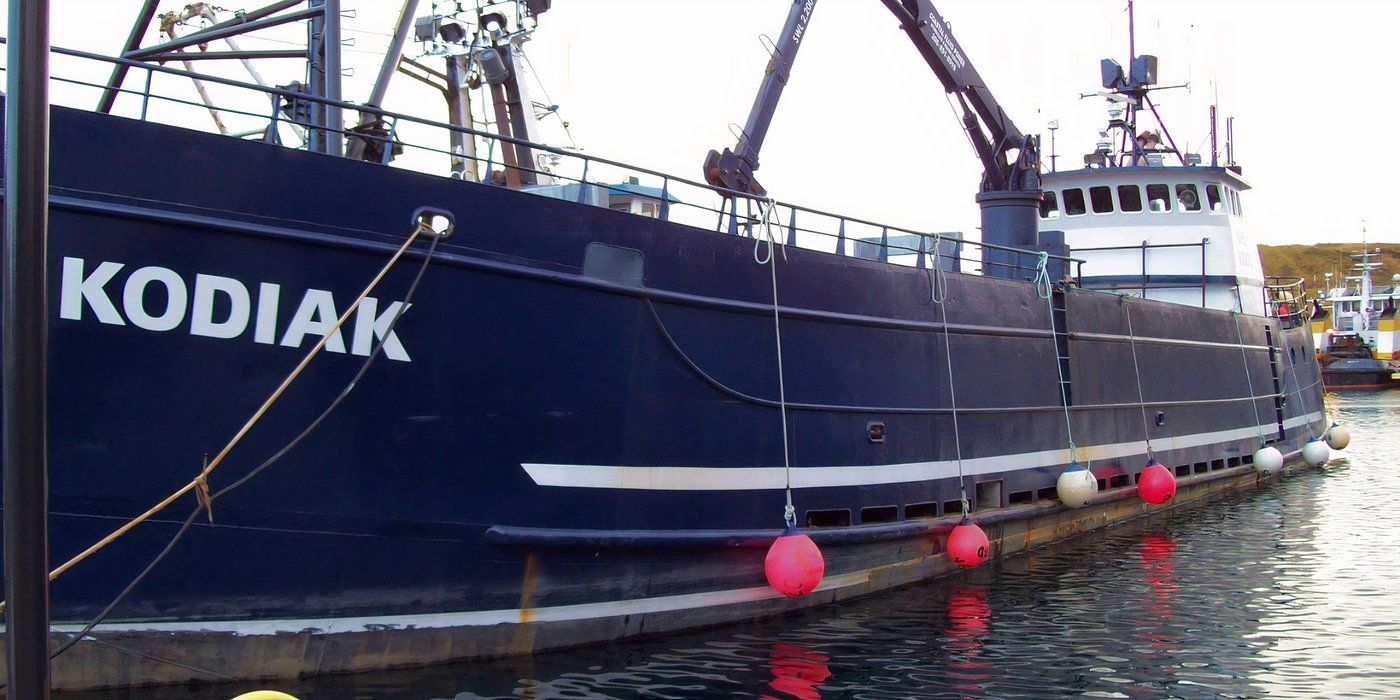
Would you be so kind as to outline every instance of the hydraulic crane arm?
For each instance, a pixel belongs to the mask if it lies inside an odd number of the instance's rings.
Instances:
[[[981,190],[985,192],[1034,190],[1039,188],[1039,163],[1034,140],[1026,138],[1005,113],[966,56],[930,0],[880,0],[900,21],[902,29],[909,37],[948,93],[956,95],[963,112],[962,121],[984,170]],[[761,195],[765,192],[753,177],[759,165],[758,154],[817,0],[794,0],[786,25],[771,59],[742,134],[735,149],[709,153],[704,166],[708,183],[719,187]],[[1010,150],[1018,150],[1015,160],[1007,159]]]
[[[1002,109],[930,0],[880,0],[900,20],[902,29],[941,82],[946,92],[956,95],[963,110],[963,122],[984,167],[983,191],[1022,190],[1026,168],[1039,169],[1034,153],[1019,153],[1016,162],[1008,164],[1007,153],[1011,149],[1024,150],[1028,146],[1033,147]],[[1032,187],[1040,186],[1036,177]]]
[[[763,80],[737,144],[733,150],[726,149],[721,153],[711,150],[706,159],[704,170],[707,182],[714,186],[759,195],[766,193],[752,175],[759,168],[758,155],[780,98],[790,75],[791,69],[817,0],[793,0],[786,22],[772,53]]]

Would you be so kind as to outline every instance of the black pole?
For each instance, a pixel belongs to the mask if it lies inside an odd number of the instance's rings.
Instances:
[[[137,50],[158,8],[159,0],[145,0],[123,49],[122,55]],[[110,112],[130,66],[126,64],[118,64],[114,67],[110,78],[97,107],[98,111],[105,113]]]
[[[49,29],[47,0],[9,0],[7,95],[5,102],[5,216],[2,305],[3,343],[3,500],[8,696],[20,700],[49,698],[46,417],[46,243],[48,200],[48,71]]]

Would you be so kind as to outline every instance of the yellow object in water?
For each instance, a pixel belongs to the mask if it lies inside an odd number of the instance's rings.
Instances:
[[[256,690],[236,696],[231,700],[298,700],[295,696],[275,690]]]

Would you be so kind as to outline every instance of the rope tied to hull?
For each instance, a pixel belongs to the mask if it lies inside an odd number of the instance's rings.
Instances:
[[[930,301],[941,305],[947,297],[948,286],[946,272],[940,265],[943,236],[939,233],[932,233],[931,237],[933,241],[933,264],[930,273]]]
[[[1053,284],[1049,277],[1048,266],[1049,255],[1044,250],[1038,253],[1036,274],[1034,280],[1037,296],[1046,301],[1051,333],[1050,337],[1053,347],[1067,441],[1067,446],[1071,463],[1079,463],[1082,456],[1074,440],[1065,379],[1057,338],[1058,332],[1055,326],[1055,309],[1053,305]]]
[[[1049,275],[1048,266],[1049,254],[1045,251],[1041,251],[1037,253],[1037,266],[1034,281],[1038,297],[1042,299],[1050,300],[1053,292],[1053,283]]]
[[[1297,374],[1297,361],[1292,352],[1291,346],[1288,361],[1289,373],[1293,379],[1294,387],[1293,392],[1299,406],[1297,416],[1305,416],[1307,407],[1303,405],[1302,394],[1303,388]],[[1308,422],[1306,428],[1309,439],[1317,439],[1321,437],[1314,429],[1314,423]],[[1280,336],[1285,346],[1289,343],[1280,323]],[[1282,355],[1282,347],[1278,350]]]
[[[1149,464],[1155,462],[1155,456],[1152,447],[1146,411],[1144,394],[1141,382],[1141,377],[1136,348],[1135,336],[1132,325],[1130,300],[1131,296],[1123,293],[1120,297],[1120,302],[1125,311],[1130,348],[1134,370],[1134,375],[1137,391],[1140,414],[1142,422],[1145,445]]]
[[[423,208],[414,212],[415,224],[409,235],[353,302],[216,455],[212,461],[206,455],[200,472],[187,483],[139,515],[132,518],[100,540],[51,571],[48,578],[52,581],[190,493],[194,493],[197,505],[167,545],[145,569],[83,630],[51,654],[52,659],[72,647],[106,617],[168,554],[187,531],[199,513],[204,512],[212,524],[212,502],[244,483],[279,459],[304,439],[353,389],[373,361],[381,353],[390,333],[405,312],[439,242],[452,233],[451,217],[440,210]],[[424,233],[432,235],[432,242],[401,306],[352,381],[322,414],[280,451],[232,485],[216,492],[211,491],[208,479],[242,438],[254,427],[358,308],[362,302],[397,264],[411,245]],[[443,232],[432,229],[429,217],[443,215],[450,222]],[[5,602],[0,600],[0,613],[4,610]]]
[[[785,488],[784,522],[788,528],[796,528],[796,513],[792,495],[792,488],[789,434],[782,350],[780,315],[776,272],[777,262],[773,251],[776,245],[782,253],[783,259],[787,259],[785,245],[776,242],[773,232],[773,214],[776,208],[776,200],[769,198],[763,202],[761,217],[763,237],[755,237],[754,256],[755,263],[769,266],[772,296],[773,320],[774,324],[780,413],[781,418]],[[760,250],[764,250],[766,254],[760,254]]]
[[[1239,320],[1239,310],[1230,311],[1237,333],[1237,338],[1245,373],[1250,402],[1255,419],[1254,423],[1261,447],[1267,444],[1263,431],[1253,384]]]
[[[956,399],[955,376],[951,351],[949,326],[946,312],[948,291],[946,277],[937,267],[935,257],[935,265],[932,301],[939,307],[948,378],[948,384],[954,441],[956,466],[958,474],[959,498],[963,518],[967,518],[970,513],[970,505],[966,494],[964,468],[961,447],[959,418]],[[941,285],[942,293],[938,293],[940,277],[943,281]],[[934,233],[935,245],[941,237]]]

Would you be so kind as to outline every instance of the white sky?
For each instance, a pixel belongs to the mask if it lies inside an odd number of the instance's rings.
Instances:
[[[1263,244],[1357,241],[1363,218],[1373,241],[1400,241],[1400,208],[1394,205],[1386,134],[1399,101],[1387,88],[1386,63],[1400,18],[1400,3],[1393,0],[1138,0],[1137,51],[1159,55],[1159,84],[1191,83],[1191,89],[1162,92],[1155,97],[1172,136],[1208,161],[1208,107],[1217,92],[1222,116],[1235,116],[1236,157],[1254,188],[1244,200],[1254,236]],[[981,170],[935,79],[879,0],[820,0],[762,154],[761,181],[779,199],[919,230],[976,230],[977,213],[973,198]],[[768,57],[756,37],[779,33],[790,0],[555,0],[528,49],[535,71],[584,151],[696,179],[707,150],[734,145],[728,125],[744,121]],[[1061,166],[1077,167],[1106,121],[1102,99],[1077,97],[1098,87],[1098,60],[1110,56],[1126,64],[1127,26],[1124,0],[941,0],[936,3],[975,66],[1021,130],[1042,133],[1048,120],[1059,119],[1057,146]],[[121,48],[139,1],[52,0],[53,44],[110,54]],[[347,49],[346,100],[365,98],[401,0],[343,0],[357,15],[344,23],[355,44]],[[391,91],[385,108],[442,118],[446,111],[434,93],[400,76]],[[269,82],[284,83],[301,77],[298,63],[264,65]],[[90,107],[92,94],[58,86],[54,102]],[[544,121],[546,141],[568,145],[555,119]],[[278,45],[249,38],[242,48],[273,48]],[[54,75],[77,70],[71,63],[55,62]],[[218,72],[247,79],[233,64]],[[283,39],[297,39],[301,30],[287,27]],[[176,10],[185,2],[172,0],[161,9]],[[427,13],[432,0],[421,0],[419,14]],[[215,5],[260,7],[226,0]]]

